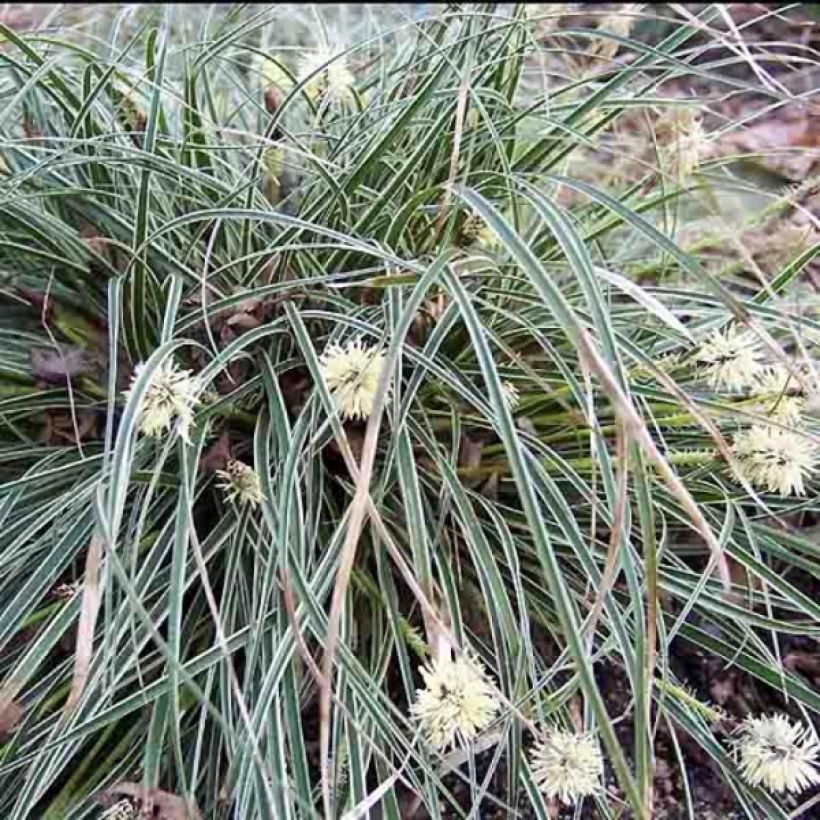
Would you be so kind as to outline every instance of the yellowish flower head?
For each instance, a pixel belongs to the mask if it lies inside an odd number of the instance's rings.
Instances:
[[[277,61],[267,57],[264,57],[259,60],[259,64],[258,68],[263,89],[267,89],[271,87],[276,87],[283,91],[290,89],[293,85],[293,80]]]
[[[600,790],[603,771],[603,759],[597,744],[591,734],[578,734],[559,729],[550,729],[535,746],[531,759],[534,778],[540,790],[550,799],[558,798],[563,803],[569,805],[584,797],[591,796]]]
[[[738,471],[750,484],[783,496],[794,495],[805,495],[804,480],[811,477],[817,468],[818,453],[814,444],[798,432],[766,424],[757,424],[735,435],[732,450],[738,462]]]
[[[217,470],[216,475],[223,480],[218,485],[226,494],[227,501],[235,501],[240,505],[249,504],[257,507],[261,502],[263,497],[259,475],[248,465],[232,458],[227,464],[225,470]]]
[[[176,421],[176,431],[185,441],[189,442],[189,432],[198,398],[202,388],[199,380],[192,375],[192,371],[178,369],[176,363],[170,359],[166,359],[155,371],[144,395],[138,421],[140,432],[151,437],[160,437],[169,431]],[[131,387],[125,393],[126,399],[130,398],[136,380],[144,367],[144,363],[139,363],[134,370]]]
[[[762,787],[773,792],[783,792],[800,793],[810,786],[820,783],[820,773],[818,769],[818,756],[820,752],[820,743],[813,729],[798,722],[792,723],[787,716],[780,714],[771,716],[749,717],[739,727],[734,744],[734,751],[743,779],[752,786]]]
[[[336,57],[325,47],[305,54],[300,60],[298,77],[302,80],[313,74],[304,87],[305,93],[314,101],[327,92],[328,97],[334,100],[341,100],[351,95],[355,79],[348,67],[344,57]],[[319,71],[321,66],[326,67]],[[325,66],[331,60],[330,64]]]
[[[411,708],[413,714],[419,720],[425,736],[429,743],[437,748],[442,749],[455,745],[457,741],[471,741],[495,718],[499,708],[499,700],[495,689],[480,663],[475,659],[462,656],[455,661],[449,658],[435,661],[428,667],[420,670],[426,686],[418,691],[416,701]]]
[[[715,390],[726,389],[730,391],[739,391],[753,385],[762,370],[759,344],[756,337],[750,332],[738,330],[736,326],[731,326],[724,331],[716,331],[707,340],[702,343],[695,357],[711,387]]]
[[[506,380],[502,385],[503,396],[505,403],[510,411],[514,412],[517,408],[520,402],[520,395],[516,385]]]
[[[345,346],[330,344],[320,358],[322,375],[329,390],[343,419],[365,419],[371,414],[378,384],[384,365],[384,354],[375,347],[365,345],[359,338],[348,342]]]
[[[329,65],[327,69],[327,87],[328,95],[334,99],[340,99],[351,96],[355,82],[355,78],[353,74],[349,69],[346,62],[343,58],[337,58],[334,62]]]
[[[131,802],[127,799],[123,799],[105,810],[101,816],[101,820],[134,820],[137,816],[137,811]]]
[[[783,422],[796,425],[801,422],[806,406],[806,400],[802,393],[802,387],[800,382],[785,365],[778,363],[767,367],[762,371],[753,393],[762,400],[762,411]]]
[[[621,8],[603,18],[598,26],[599,30],[609,32],[623,38],[628,38],[644,5],[637,3],[622,4]],[[611,59],[617,52],[620,46],[617,41],[607,38],[601,38],[592,43],[591,53],[605,60]]]
[[[262,158],[265,170],[273,180],[278,181],[282,171],[284,163],[284,150],[278,146],[265,149]]]
[[[668,131],[670,138],[670,142],[667,154],[671,168],[682,179],[699,170],[700,159],[706,145],[706,140],[699,115],[692,107],[685,108],[673,108],[659,121],[659,126]]]
[[[58,598],[62,600],[71,600],[80,592],[81,586],[81,581],[76,581],[71,583],[65,583],[61,584],[55,589],[53,594]]]

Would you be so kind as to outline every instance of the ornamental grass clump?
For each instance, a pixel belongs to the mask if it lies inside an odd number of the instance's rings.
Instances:
[[[810,47],[740,48],[753,26],[719,5],[589,11],[579,3],[544,7],[530,20],[523,5],[391,6],[218,5],[193,14],[173,4],[100,5],[86,13],[56,9],[44,26],[0,31],[0,817],[90,820],[121,794],[158,816],[224,819],[495,816],[663,817],[667,781],[676,805],[782,820],[801,809],[796,788],[814,785],[814,735],[788,732],[792,775],[777,772],[776,745],[736,754],[722,743],[725,720],[743,719],[749,708],[817,715],[811,656],[820,615],[816,592],[819,422],[812,405],[820,335],[810,242],[764,265],[737,252],[738,236],[810,211],[811,187],[766,189],[725,147],[754,117],[720,107],[747,104],[764,117],[792,104],[816,60]],[[669,164],[674,142],[652,131],[666,108],[698,112],[677,124],[678,165]],[[764,15],[767,28],[796,11]],[[709,153],[692,150],[708,133]]]

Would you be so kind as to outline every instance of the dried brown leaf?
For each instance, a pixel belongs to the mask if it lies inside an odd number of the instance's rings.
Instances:
[[[784,666],[788,669],[800,672],[812,678],[820,678],[820,654],[811,653],[799,651],[791,651],[783,660]]]
[[[183,798],[157,788],[146,788],[141,784],[128,781],[120,781],[97,795],[96,801],[103,805],[110,805],[125,796],[141,806],[141,816],[155,820],[202,820],[202,816],[195,805],[189,803]]]
[[[23,709],[17,701],[11,700],[10,701],[0,702],[0,738],[12,732],[19,724],[23,715]]]
[[[52,384],[64,384],[69,378],[73,378],[88,371],[88,363],[82,349],[72,346],[58,351],[47,349],[37,349],[32,351],[31,356],[33,373],[38,380]]]
[[[227,432],[223,432],[221,436],[205,452],[200,462],[205,472],[213,472],[226,468],[228,462],[232,457],[230,445],[230,438]]]
[[[99,571],[102,554],[103,539],[95,534],[92,538],[87,552],[82,592],[82,596],[71,689],[62,713],[67,717],[74,711],[81,697],[88,678],[93,650],[93,638],[100,602]]]

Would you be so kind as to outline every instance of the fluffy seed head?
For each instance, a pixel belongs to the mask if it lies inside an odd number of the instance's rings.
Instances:
[[[766,424],[757,424],[735,435],[732,450],[738,462],[738,471],[749,483],[771,492],[784,496],[793,495],[805,495],[804,480],[811,477],[817,468],[818,455],[816,446],[804,436],[797,432]]]
[[[604,17],[598,26],[599,30],[606,31],[623,38],[628,38],[644,4],[635,3],[622,4],[620,9]],[[621,45],[616,41],[608,38],[600,38],[593,42],[591,49],[592,54],[604,60],[608,60],[615,56]]]
[[[476,241],[486,227],[483,218],[479,215],[475,213],[469,213],[464,220],[461,229],[461,236],[465,242],[470,243]]]
[[[278,147],[272,147],[267,149],[263,152],[262,159],[265,170],[271,179],[278,182],[284,165],[284,150]]]
[[[746,718],[737,731],[737,736],[733,742],[735,756],[739,764],[741,777],[752,786],[761,786],[773,792],[787,792],[798,793],[815,784],[820,783],[820,773],[818,769],[818,756],[820,752],[820,743],[813,729],[798,722],[792,723],[786,715],[777,715]]]
[[[66,601],[72,600],[79,592],[81,588],[81,583],[78,581],[70,583],[63,583],[56,587],[53,593],[56,598]]]
[[[257,507],[263,498],[259,476],[256,471],[246,464],[237,460],[231,459],[227,464],[225,470],[216,470],[217,476],[224,480],[217,485],[225,492],[227,501],[236,501],[240,505],[249,504]]]
[[[350,340],[345,346],[330,344],[320,358],[322,375],[329,390],[343,419],[363,419],[369,417],[373,407],[377,387],[384,365],[384,354],[373,347],[366,345],[359,339]]]
[[[299,72],[300,81],[313,74],[304,87],[305,92],[314,101],[327,92],[329,99],[340,100],[350,96],[355,82],[354,76],[347,66],[345,58],[341,57],[334,58],[332,53],[324,47],[306,54],[300,59]],[[319,69],[331,60],[333,61],[323,69]]]
[[[189,430],[202,386],[197,378],[191,375],[192,371],[178,369],[174,361],[166,359],[154,372],[143,398],[138,423],[141,433],[151,437],[160,437],[170,429],[173,422],[176,421],[176,430],[185,441],[189,442]],[[134,370],[131,386],[125,393],[126,399],[130,398],[136,381],[144,367],[144,363],[139,363]]]
[[[758,341],[754,335],[745,331],[739,331],[735,325],[722,332],[716,331],[702,343],[695,357],[711,387],[716,390],[723,388],[733,391],[740,391],[751,385],[761,372],[762,366],[759,360],[760,354]]]
[[[512,412],[516,410],[520,402],[520,395],[516,386],[512,382],[506,381],[502,383],[502,388],[504,401],[510,411]]]
[[[293,81],[291,78],[278,62],[268,57],[260,58],[259,65],[259,73],[263,89],[274,87],[284,91],[292,87]]]
[[[601,788],[601,780],[603,772],[603,760],[597,744],[591,734],[578,734],[559,729],[549,729],[532,751],[532,761],[533,775],[541,791],[549,798],[557,798],[566,805],[574,803],[580,798],[593,795]]]
[[[665,132],[669,140],[667,155],[671,170],[676,173],[679,179],[685,178],[698,170],[701,157],[706,146],[706,140],[699,115],[693,108],[675,108],[667,112],[658,123],[658,131],[660,136]]]
[[[754,391],[755,396],[761,398],[764,412],[783,422],[798,425],[801,420],[806,407],[806,399],[802,396],[802,385],[787,367],[779,363],[767,367],[762,371]]]
[[[104,811],[101,816],[101,820],[135,820],[137,813],[135,807],[127,798],[119,801]]]
[[[500,706],[495,688],[479,662],[475,658],[461,657],[455,660],[449,658],[434,661],[429,667],[420,670],[426,686],[418,691],[416,702],[411,707],[412,712],[420,722],[427,740],[434,746],[442,749],[454,745],[458,741],[470,741],[493,720]]]

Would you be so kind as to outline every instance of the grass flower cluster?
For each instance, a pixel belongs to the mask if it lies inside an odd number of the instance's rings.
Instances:
[[[713,390],[743,391],[753,385],[763,370],[760,343],[753,333],[739,329],[731,324],[726,330],[714,332],[700,347],[697,353],[696,360],[702,369],[703,375]]]
[[[820,452],[807,432],[804,422],[807,402],[802,389],[808,374],[799,372],[802,368],[777,363],[767,364],[763,361],[761,345],[753,333],[730,326],[727,330],[715,332],[701,344],[694,357],[699,373],[716,392],[745,392],[757,403],[757,408],[767,421],[753,424],[735,434],[732,445],[738,475],[753,486],[783,496],[806,496],[806,482],[812,479],[820,466]]]
[[[447,748],[459,742],[471,741],[492,721],[499,709],[499,700],[492,684],[479,662],[472,658],[461,657],[454,660],[449,658],[434,661],[430,666],[420,671],[425,684],[419,691],[413,710],[429,743],[438,748]]]
[[[346,345],[331,344],[323,353],[320,360],[323,378],[335,402],[341,416],[345,419],[365,419],[371,414],[379,381],[384,365],[384,353],[358,339],[348,341]]]
[[[785,715],[777,714],[771,716],[749,717],[739,727],[735,741],[735,750],[743,779],[755,786],[761,786],[776,793],[790,792],[799,793],[811,786],[820,783],[820,742],[813,728],[791,721]]]
[[[596,740],[592,735],[578,734],[559,729],[549,730],[536,746],[532,754],[533,775],[541,790],[550,798],[556,798],[565,804],[570,805],[585,797],[589,797],[600,791],[603,772],[603,760]]]
[[[190,370],[182,370],[172,361],[166,360],[152,373],[146,390],[141,400],[139,412],[139,429],[144,435],[158,439],[173,430],[185,441],[190,441],[189,434],[201,386]],[[134,387],[144,368],[144,364],[139,362],[134,369],[131,386],[125,393],[126,399],[130,399],[134,392]]]
[[[216,474],[221,479],[220,488],[225,491],[225,496],[228,501],[235,501],[241,505],[246,504],[253,506],[258,506],[263,498],[259,476],[253,468],[239,461],[231,459],[227,464],[225,470],[217,470]]]

